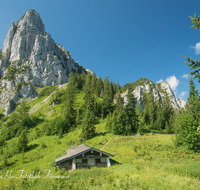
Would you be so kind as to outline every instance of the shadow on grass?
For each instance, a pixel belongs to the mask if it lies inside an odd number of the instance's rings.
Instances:
[[[106,132],[98,132],[100,133],[95,133],[95,136],[104,136],[108,133]]]
[[[123,163],[117,162],[117,161],[110,158],[111,167],[113,165],[119,165],[120,164],[121,165]]]
[[[27,151],[30,151],[34,149],[40,145],[37,144],[31,144],[33,145],[29,145],[27,149]]]

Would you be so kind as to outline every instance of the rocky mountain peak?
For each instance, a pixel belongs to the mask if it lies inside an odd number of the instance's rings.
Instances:
[[[3,44],[3,50],[0,54],[0,109],[5,107],[5,114],[11,113],[14,109],[16,102],[36,97],[38,94],[33,86],[41,87],[45,86],[60,85],[68,82],[69,73],[78,71],[80,73],[85,71],[84,67],[79,66],[77,62],[75,62],[70,53],[63,47],[59,44],[56,44],[49,34],[45,32],[45,27],[38,12],[34,10],[28,10],[15,24],[13,21]],[[29,89],[28,91],[21,89]],[[17,88],[19,86],[22,88]]]
[[[131,84],[133,88],[133,95],[137,100],[137,101],[140,105],[141,108],[144,109],[143,97],[143,93],[148,93],[151,91],[153,95],[155,101],[159,100],[162,104],[163,97],[165,96],[165,92],[167,93],[170,98],[171,103],[173,107],[175,110],[179,110],[182,106],[184,109],[186,105],[186,101],[185,100],[181,100],[175,97],[175,95],[170,85],[166,82],[162,82],[157,84],[148,79],[144,78],[141,78]],[[125,103],[126,103],[127,99],[126,96],[128,92],[127,90],[126,92],[121,94],[122,98],[123,98]],[[130,85],[129,83],[128,85]]]

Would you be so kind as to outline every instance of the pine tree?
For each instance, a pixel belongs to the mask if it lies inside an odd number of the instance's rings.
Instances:
[[[125,126],[124,119],[125,115],[124,108],[124,103],[122,98],[120,92],[118,92],[115,97],[116,97],[116,107],[114,112],[113,113],[112,118],[110,115],[110,119],[113,119],[110,121],[110,125],[112,126],[109,126],[114,134],[124,134],[125,132]],[[111,114],[112,113],[108,114],[111,115]]]
[[[84,88],[85,95],[84,97],[85,103],[84,103],[86,111],[87,109],[93,111],[94,107],[94,98],[95,100],[94,95],[94,93],[92,91],[91,81],[92,77],[90,72],[88,72],[87,75]]]
[[[182,145],[187,146],[188,149],[192,149],[192,150],[200,152],[200,136],[198,132],[199,123],[200,103],[199,98],[199,94],[197,90],[195,90],[195,84],[194,84],[192,79],[190,79],[190,88],[187,106],[186,107],[187,110],[186,111],[179,114],[178,122],[178,126],[175,129],[176,133],[178,133],[177,139],[176,142],[178,145]]]
[[[22,133],[19,138],[18,143],[18,150],[21,152],[23,149],[25,152],[26,148],[27,150],[28,144],[27,129],[26,129],[22,131]]]
[[[90,138],[94,137],[95,133],[94,119],[94,115],[93,112],[87,109],[86,112],[84,119],[82,123],[82,132],[81,134],[82,138],[86,140],[86,139],[90,139]]]
[[[107,113],[111,112],[111,108],[113,100],[112,97],[113,97],[112,92],[111,85],[109,81],[109,77],[106,77],[104,81],[104,86],[103,97],[104,107],[105,113]]]
[[[161,103],[158,99],[155,104],[156,104],[156,120],[154,126],[155,124],[155,129],[160,130],[162,130],[164,127],[164,122],[165,120],[163,114],[163,110],[161,106]]]
[[[172,105],[172,103],[169,95],[165,89],[164,95],[165,94],[162,99],[162,107],[164,119],[165,121],[164,120],[165,124],[167,120],[168,124],[169,122],[170,116],[175,114],[174,109]]]
[[[66,92],[64,106],[62,117],[62,122],[65,123],[64,131],[67,132],[68,132],[69,129],[74,125],[75,125],[75,115],[76,113],[74,109],[75,93],[76,87],[72,84],[74,83],[70,82],[67,87]]]
[[[125,120],[126,130],[127,128],[126,133],[129,134],[132,132],[130,131],[135,131],[137,126],[138,120],[138,118],[136,112],[136,100],[133,95],[132,92],[132,90],[131,85],[128,89],[128,92],[126,96],[127,97],[127,101],[125,107],[125,116],[126,116],[125,118],[126,122]]]
[[[93,73],[91,79],[91,91],[94,95],[95,97],[96,93],[95,94],[96,89],[97,78],[95,74],[95,73]]]
[[[191,77],[189,83],[190,85],[189,96],[187,103],[186,108],[189,114],[191,114],[194,119],[194,120],[198,122],[199,121],[200,111],[200,99],[199,95],[198,90],[195,90],[196,87],[194,83],[192,78]]]
[[[76,125],[79,125],[80,123],[80,110],[77,110],[76,123]]]
[[[26,126],[30,126],[31,124],[31,120],[29,114],[29,106],[27,106],[25,102],[22,102],[18,108],[17,107],[18,116],[18,120],[20,124],[20,125],[25,127]]]

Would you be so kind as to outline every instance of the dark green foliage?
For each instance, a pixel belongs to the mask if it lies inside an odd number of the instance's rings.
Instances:
[[[133,91],[131,85],[128,89],[128,92],[126,96],[127,97],[127,101],[125,107],[125,122],[126,128],[130,129],[130,131],[128,132],[127,130],[127,134],[130,133],[132,131],[136,131],[137,124],[138,122],[138,118],[136,112],[136,100],[133,95],[132,93]]]
[[[104,82],[103,98],[104,111],[106,114],[111,112],[111,108],[113,103],[113,97],[111,83],[109,81],[109,77],[105,77]]]
[[[94,107],[94,101],[95,99],[94,94],[92,90],[92,83],[91,85],[92,76],[90,72],[88,72],[87,75],[84,88],[85,95],[84,97],[85,103],[84,103],[86,111],[88,108],[88,110],[93,111]]]
[[[64,97],[65,99],[63,103],[64,104],[62,116],[62,122],[66,123],[64,125],[64,132],[68,132],[68,131],[73,125],[74,127],[76,123],[75,119],[76,117],[76,113],[74,109],[74,103],[75,99],[76,87],[72,84],[74,83],[69,82],[67,87],[65,96]]]
[[[103,92],[104,86],[102,79],[99,77],[96,82],[96,86],[95,93],[98,97],[102,96],[101,97],[103,96]]]
[[[76,123],[76,125],[79,125],[81,123],[80,118],[80,110],[77,110]]]
[[[94,118],[94,116],[93,112],[87,109],[86,112],[84,119],[82,123],[82,128],[81,137],[86,140],[87,139],[88,139],[92,138],[95,134]]]
[[[9,117],[5,117],[4,120],[4,122],[2,124],[2,131],[0,134],[0,146],[7,140],[8,140],[16,136],[17,137],[19,137],[26,126],[28,129],[35,126],[39,123],[41,122],[41,120],[35,116],[29,116],[29,107],[24,103],[26,102],[22,102],[18,107],[16,111],[17,112],[11,113]]]
[[[189,82],[190,86],[189,96],[188,100],[187,98],[188,102],[186,106],[186,108],[189,114],[191,114],[194,119],[194,120],[198,122],[199,121],[200,111],[200,99],[199,95],[198,90],[195,90],[196,87],[194,83],[192,78],[191,77]]]
[[[59,139],[63,137],[63,130],[64,129],[60,128],[59,137]]]
[[[135,131],[136,129],[137,117],[135,110],[135,100],[130,90],[128,94],[127,95],[127,103],[125,107],[124,104],[122,97],[121,99],[121,96],[119,91],[115,96],[116,100],[116,106],[114,111],[112,115],[111,112],[107,117],[107,121],[106,126],[107,130],[115,134],[121,135],[120,134],[126,135],[130,135],[132,131]]]
[[[26,129],[22,131],[22,133],[19,138],[18,143],[18,149],[20,152],[26,150],[28,146],[27,130],[28,129]]]
[[[179,121],[178,119],[179,123],[176,129],[176,130],[178,134],[177,139],[177,145],[180,146],[184,146],[188,149],[200,152],[200,142],[199,135],[200,137],[198,130],[197,132],[198,127],[197,123],[196,123],[191,115],[187,113],[182,113],[180,116]]]
[[[200,107],[200,103],[199,94],[197,90],[195,90],[195,84],[194,84],[192,79],[190,79],[190,88],[188,102],[186,108],[187,106],[187,110],[186,111],[182,111],[179,115],[178,124],[175,130],[176,130],[177,135],[176,144],[179,146],[183,145],[189,149],[200,152],[200,134],[198,129],[199,129],[200,120],[199,119]]]

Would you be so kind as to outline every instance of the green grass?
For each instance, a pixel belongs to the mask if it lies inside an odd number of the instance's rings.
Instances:
[[[0,175],[0,185],[1,189],[81,189],[133,189],[200,189],[200,154],[196,154],[184,151],[183,149],[176,149],[172,141],[173,135],[154,133],[147,133],[139,137],[135,135],[127,136],[114,135],[106,132],[106,120],[98,118],[98,122],[96,125],[96,137],[83,142],[79,139],[81,132],[81,124],[77,129],[66,134],[60,139],[56,136],[43,136],[41,131],[41,138],[36,137],[36,132],[35,128],[29,129],[28,138],[29,139],[28,150],[23,154],[14,154],[8,157],[6,167],[3,163],[4,158],[1,151],[0,158],[0,169],[2,172]],[[114,155],[114,158],[111,158],[111,167],[107,168],[97,168],[77,170],[72,172],[64,171],[55,172],[54,162],[56,158],[66,154],[66,150],[70,148],[73,141],[76,145],[84,143],[95,148],[100,149]],[[62,103],[53,106],[49,103],[50,99],[42,105],[42,101],[51,93],[58,89],[49,89],[47,95],[45,91],[44,95],[29,102],[28,104],[31,108],[36,105],[40,105],[36,111],[31,114],[39,117],[42,121],[36,127],[42,131],[47,123],[61,114],[63,107]],[[15,137],[7,141],[7,145],[5,145],[4,152],[14,152],[19,138]],[[84,93],[80,92],[76,97],[75,106],[76,110],[81,109],[84,102]],[[40,178],[32,178],[24,179],[20,177],[19,170],[24,170],[24,174],[30,175],[34,171],[36,176],[39,173]],[[51,176],[69,176],[69,178],[45,178],[47,175],[44,170],[51,170]],[[15,178],[5,177],[6,173],[10,170]],[[39,93],[44,92],[46,88],[37,89]],[[96,102],[102,102],[101,97]]]
[[[31,186],[31,189],[38,188],[43,189],[56,187],[55,189],[60,187],[64,189],[133,189],[196,189],[200,188],[200,184],[198,181],[200,175],[199,154],[188,154],[178,152],[173,146],[171,139],[171,135],[161,135],[143,136],[139,137],[135,136],[118,136],[107,133],[103,135],[99,135],[83,143],[96,148],[101,149],[114,155],[111,161],[112,165],[110,168],[95,168],[88,170],[79,170],[69,173],[66,171],[55,172],[54,163],[55,158],[66,154],[66,150],[71,147],[72,140],[77,145],[81,143],[78,140],[81,130],[80,129],[64,135],[63,139],[60,139],[56,136],[44,136],[29,143],[29,150],[24,155],[24,163],[22,160],[22,154],[18,154],[8,159],[8,165],[6,168],[2,168],[2,175],[4,176],[8,170],[12,170],[13,176],[19,176],[18,170],[23,170],[28,174],[34,171],[41,171],[40,175],[44,177],[48,174],[43,171],[50,170],[52,175],[64,175],[70,177],[66,179],[51,179],[53,178],[29,179],[25,180],[20,178],[18,179],[14,178],[12,182],[9,178],[0,179],[0,184],[4,187],[8,184],[10,189],[13,184],[19,184],[19,189],[25,188],[25,184]],[[10,141],[15,141],[15,138]]]

